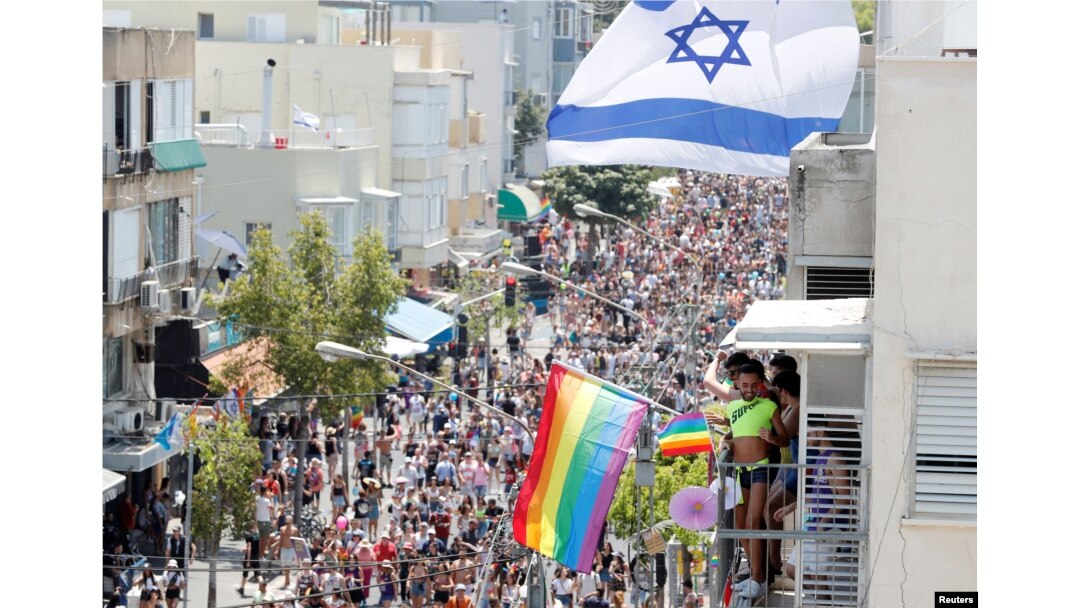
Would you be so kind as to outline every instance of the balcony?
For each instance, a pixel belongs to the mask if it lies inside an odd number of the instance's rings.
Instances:
[[[119,150],[103,145],[103,177],[108,177],[146,173],[154,167],[154,158],[150,149],[146,148],[127,150]]]
[[[103,295],[105,304],[117,304],[139,296],[140,284],[144,281],[153,279],[159,281],[160,287],[164,289],[179,285],[197,275],[198,256],[169,263],[152,268],[148,268],[131,276],[120,278],[108,277],[105,281],[105,291]]]

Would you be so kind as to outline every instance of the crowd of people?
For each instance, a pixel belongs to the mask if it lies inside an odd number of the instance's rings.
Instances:
[[[456,392],[441,391],[404,373],[398,387],[366,412],[359,426],[312,423],[308,439],[299,441],[299,415],[266,416],[259,425],[264,471],[251,487],[255,497],[255,524],[246,537],[239,594],[259,606],[469,608],[475,596],[482,607],[515,608],[526,599],[524,558],[511,559],[493,544],[496,529],[512,508],[507,498],[525,473],[533,448],[532,432],[538,427],[548,369],[555,358],[620,384],[632,385],[640,368],[661,377],[661,402],[680,411],[699,409],[709,402],[708,350],[726,335],[754,300],[783,295],[788,205],[784,180],[679,171],[680,187],[661,200],[640,225],[645,231],[677,247],[663,247],[630,228],[610,227],[593,251],[593,265],[587,264],[588,236],[584,225],[563,217],[538,228],[543,270],[619,303],[633,315],[570,289],[556,289],[547,303],[554,337],[539,352],[532,337],[538,307],[523,302],[523,322],[506,330],[506,345],[472,344],[465,357],[446,359]],[[547,590],[553,603],[596,607],[646,604],[633,590],[633,566],[605,540],[602,534],[592,572],[574,573],[561,567]],[[164,519],[156,514],[158,496],[147,503],[149,532],[165,543]],[[307,515],[292,513],[292,497],[299,484],[303,505],[324,516],[314,530]],[[157,579],[145,586],[169,594],[170,585]],[[791,502],[767,495],[769,505],[786,508]],[[469,402],[480,398],[503,415]],[[351,456],[349,470],[342,465],[345,451]],[[751,507],[765,513],[755,494]]]

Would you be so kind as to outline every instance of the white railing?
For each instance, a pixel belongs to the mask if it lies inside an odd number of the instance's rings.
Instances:
[[[248,138],[247,130],[242,124],[200,124],[194,126],[195,135],[202,145],[215,145],[243,147],[255,143]]]
[[[199,257],[193,257],[161,265],[154,268],[148,268],[133,275],[121,278],[109,277],[106,281],[106,291],[104,295],[105,302],[109,304],[115,304],[138,296],[141,283],[147,280],[157,280],[162,288],[168,288],[182,283],[195,275]]]

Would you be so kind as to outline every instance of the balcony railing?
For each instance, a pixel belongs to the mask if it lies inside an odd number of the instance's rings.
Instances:
[[[103,176],[127,175],[147,172],[154,167],[154,159],[149,148],[122,150],[109,148],[107,144],[103,146]]]
[[[179,285],[196,275],[199,257],[196,257],[175,261],[152,268],[148,268],[136,274],[122,278],[110,277],[106,279],[105,286],[104,301],[108,304],[117,304],[138,296],[142,282],[150,280],[158,280],[162,289]]]
[[[201,124],[193,126],[195,135],[202,145],[210,145],[244,147],[250,145],[246,128],[239,124]]]
[[[268,146],[277,149],[319,149],[368,146],[374,144],[374,128],[338,129],[331,128],[313,132],[305,129],[292,129],[282,132],[267,133],[264,139],[260,131],[248,132],[246,128],[238,124],[201,124],[194,127],[195,134],[202,145],[240,147],[249,147],[258,146],[263,139],[272,143]]]

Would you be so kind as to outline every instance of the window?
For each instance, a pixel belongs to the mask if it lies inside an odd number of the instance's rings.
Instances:
[[[129,137],[131,120],[129,82],[116,82],[114,88],[114,126],[115,149],[129,149]]]
[[[532,21],[532,40],[540,40],[542,36],[542,20],[538,17],[534,17]]]
[[[977,368],[975,364],[948,364],[926,361],[918,363],[916,377],[916,435],[914,515],[975,519],[977,505]]]
[[[463,201],[468,199],[470,190],[469,185],[469,163],[463,163],[461,167],[461,186],[460,191],[461,193],[459,199]]]
[[[124,358],[124,338],[104,339],[103,346],[103,397],[107,398],[123,392],[124,386],[123,368]]]
[[[340,18],[333,16],[324,15],[320,17],[319,44],[325,44],[336,45],[340,44]]]
[[[585,14],[578,20],[578,35],[577,40],[580,42],[584,42],[591,41],[592,37],[592,15]]]
[[[553,94],[556,98],[563,92],[568,85],[573,75],[574,69],[574,64],[570,63],[554,63],[553,82]]]
[[[210,124],[211,120],[209,111],[200,111],[199,116],[199,124]]]
[[[272,225],[268,222],[245,222],[245,246],[250,247],[252,246],[253,238],[254,233],[260,229],[264,229],[268,231],[272,231]]]
[[[151,241],[151,250],[153,254],[152,263],[159,266],[179,260],[179,232],[178,227],[179,205],[178,199],[169,199],[169,200],[151,203],[148,207],[148,215],[147,224],[149,228]]]
[[[197,35],[198,39],[213,39],[214,35],[214,14],[200,13],[198,15],[198,26]]]
[[[148,134],[152,133],[150,141],[159,142],[193,138],[193,128],[191,122],[193,114],[193,90],[191,78],[178,80],[159,80],[148,83],[148,97],[153,98],[148,105],[152,112],[152,121],[148,125]]]
[[[248,16],[248,22],[247,41],[252,42],[284,42],[286,38],[286,18],[285,14],[252,14]]]
[[[487,160],[485,159],[480,161],[479,178],[480,182],[479,187],[479,192],[484,193],[488,192],[487,181]]]
[[[389,198],[387,204],[387,214],[386,212],[387,223],[385,233],[386,247],[391,251],[397,249],[399,197]]]
[[[339,257],[350,257],[352,236],[351,221],[352,206],[334,205],[320,205],[311,207],[324,215],[328,223],[330,244],[337,250]]]
[[[572,8],[555,8],[555,20],[553,24],[554,38],[571,38],[573,30]]]
[[[429,144],[437,144],[446,143],[449,138],[449,122],[446,104],[431,104],[427,106],[428,126],[427,140]]]

